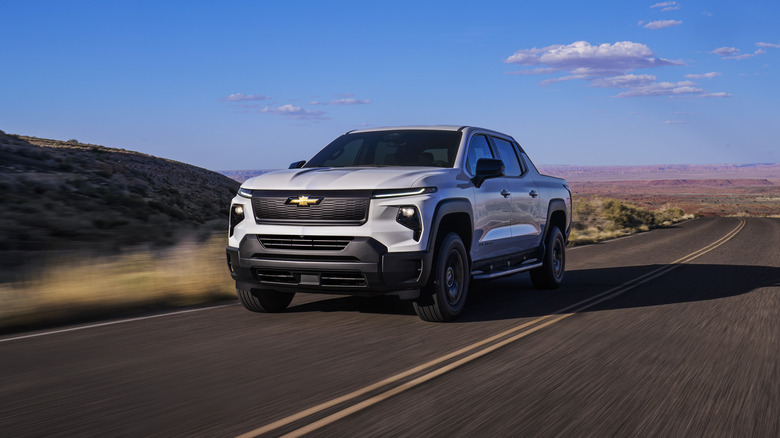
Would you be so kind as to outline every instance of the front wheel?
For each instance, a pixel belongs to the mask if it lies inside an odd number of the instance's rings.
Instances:
[[[416,312],[420,319],[431,322],[446,322],[455,319],[462,311],[464,307],[468,290],[471,272],[467,252],[461,239],[456,233],[448,233],[437,248],[431,278],[421,297],[413,303]]]
[[[543,258],[543,266],[530,271],[530,276],[533,286],[538,289],[557,289],[562,283],[565,266],[565,243],[563,234],[558,227],[551,227],[546,243],[546,249]]]
[[[246,309],[254,312],[269,313],[276,313],[281,312],[286,309],[294,297],[295,292],[284,292],[268,289],[255,289],[247,290],[237,289],[237,294],[240,302]]]

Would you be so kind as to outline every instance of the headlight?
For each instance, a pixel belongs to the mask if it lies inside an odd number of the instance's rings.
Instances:
[[[237,224],[244,220],[245,216],[244,206],[240,204],[233,204],[230,209],[229,228],[229,237],[234,234],[234,230]]]
[[[417,242],[420,239],[422,228],[421,218],[418,210],[416,206],[401,206],[398,211],[396,221],[403,226],[413,230],[413,237]]]
[[[252,196],[252,190],[241,187],[240,189],[239,187],[238,194],[239,196],[247,198],[251,198]]]
[[[377,190],[373,192],[372,198],[385,198],[418,195],[431,193],[435,193],[438,189],[435,187],[424,187],[420,188],[391,189]]]

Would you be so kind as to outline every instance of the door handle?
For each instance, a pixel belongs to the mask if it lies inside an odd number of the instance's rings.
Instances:
[[[538,196],[538,192],[535,190],[531,190],[529,193],[529,194],[532,198],[536,198]]]
[[[510,192],[505,189],[503,190],[502,190],[500,194],[505,198],[506,198],[511,195],[511,192]]]

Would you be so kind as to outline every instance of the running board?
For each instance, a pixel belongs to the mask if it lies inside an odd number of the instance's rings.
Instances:
[[[495,278],[506,276],[538,268],[543,266],[543,262],[539,262],[534,264],[529,265],[525,265],[514,268],[510,268],[505,270],[486,273],[482,271],[476,271],[472,273],[472,278],[476,280],[490,279]]]

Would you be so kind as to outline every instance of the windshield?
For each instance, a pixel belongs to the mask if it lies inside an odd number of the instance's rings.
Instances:
[[[354,167],[401,166],[453,167],[461,138],[461,132],[455,131],[411,130],[395,130],[393,131],[380,131],[345,134],[332,142],[310,160],[304,167]]]

